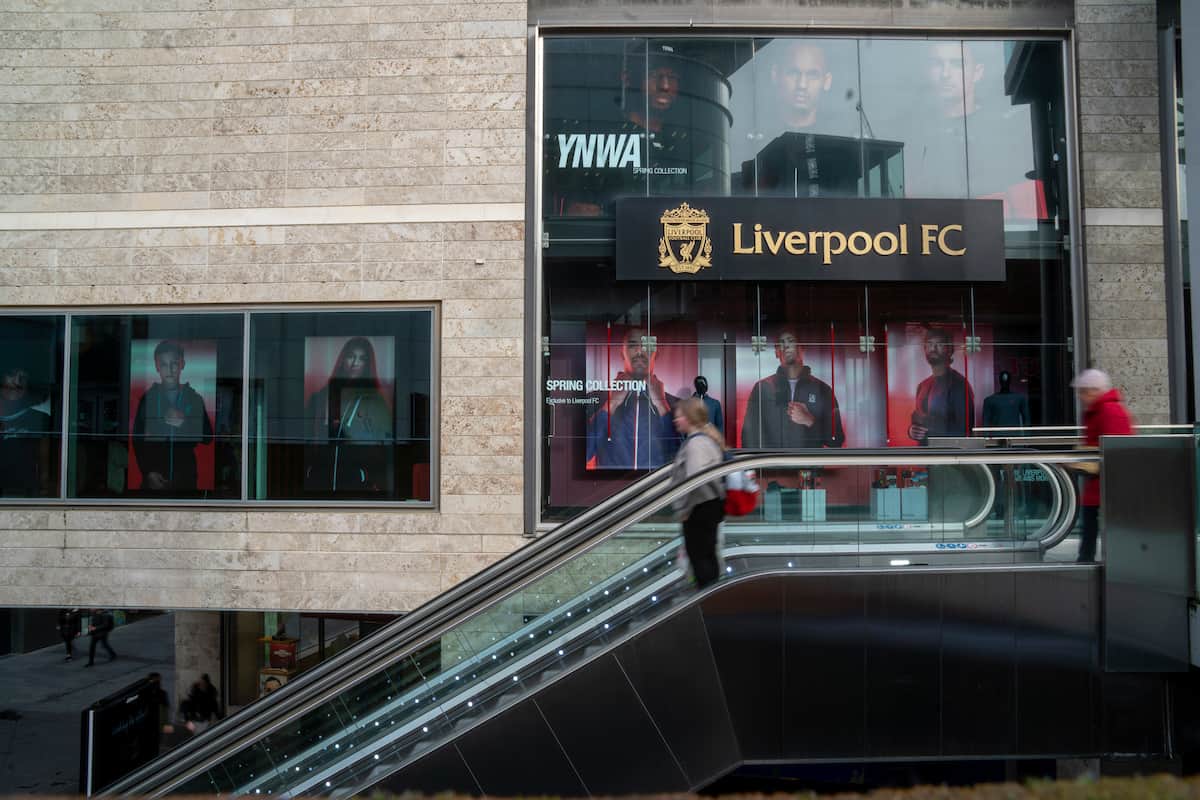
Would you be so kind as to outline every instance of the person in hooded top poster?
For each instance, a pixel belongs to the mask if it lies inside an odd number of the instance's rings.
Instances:
[[[142,478],[141,489],[150,493],[191,493],[200,488],[200,473],[195,449],[212,442],[214,433],[211,419],[202,395],[182,378],[186,365],[184,343],[173,340],[165,340],[158,343],[153,352],[153,364],[159,379],[147,389],[138,402],[132,426],[132,446]]]
[[[393,409],[385,395],[376,358],[376,350],[369,338],[359,336],[349,338],[340,349],[328,379],[323,386],[309,397],[306,410],[309,439],[306,460],[306,488],[334,492],[370,492],[391,490],[387,446],[394,441]],[[310,352],[319,348],[314,340]]]
[[[34,389],[28,369],[18,365],[8,365],[0,373],[0,496],[32,497],[43,493],[44,484],[49,472],[51,418],[45,396]]]
[[[774,353],[780,362],[775,374],[758,381],[751,391],[742,425],[741,444],[742,448],[807,448],[842,447],[846,439],[837,402],[832,387],[814,376],[810,367],[804,363],[804,348],[794,331],[784,329],[777,337]]]

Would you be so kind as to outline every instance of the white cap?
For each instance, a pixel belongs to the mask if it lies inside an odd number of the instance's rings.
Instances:
[[[1111,379],[1107,373],[1098,369],[1091,368],[1086,369],[1079,373],[1071,383],[1071,386],[1078,389],[1095,389],[1103,391],[1107,391],[1112,388]]]

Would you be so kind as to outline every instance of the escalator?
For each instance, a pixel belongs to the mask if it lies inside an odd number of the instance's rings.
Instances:
[[[1073,602],[1097,609],[1095,569],[1044,561],[1075,525],[1076,493],[1065,466],[1096,458],[1067,452],[921,450],[740,455],[674,488],[665,469],[648,476],[105,790],[104,795],[352,795],[376,787],[494,794],[589,794],[696,789],[743,763],[816,759],[924,757],[1043,752],[1014,722],[993,751],[964,733],[955,744],[953,714],[969,728],[988,715],[952,707],[946,665],[961,659],[981,676],[996,673],[996,687],[982,678],[962,684],[967,696],[991,702],[1022,667],[1095,673],[1092,615],[1075,612],[1071,626],[1047,617],[1041,603]],[[670,503],[703,482],[746,468],[756,470],[765,489],[761,509],[723,524],[723,580],[701,594],[690,584],[682,564],[679,525],[670,518]],[[873,691],[905,719],[910,732],[889,744],[889,725],[872,724],[865,704]],[[1026,686],[1032,714],[1073,715],[1069,689],[1050,700]],[[1053,752],[1086,753],[1099,746],[1085,716],[1077,742],[1060,731]],[[809,688],[791,720],[786,687],[799,675]],[[936,741],[922,742],[919,723],[937,708]]]

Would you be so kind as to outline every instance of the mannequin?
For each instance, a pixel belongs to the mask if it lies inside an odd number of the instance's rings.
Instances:
[[[1000,388],[998,392],[986,398],[983,407],[983,427],[1022,428],[1032,426],[1027,395],[1011,391],[1011,375],[1007,370],[999,373],[998,380]]]
[[[708,396],[708,384],[707,379],[703,376],[696,376],[694,380],[694,385],[695,391],[693,396],[701,399],[704,403],[709,416],[709,420],[720,432],[724,433],[723,422],[723,414],[721,405],[719,401]]]

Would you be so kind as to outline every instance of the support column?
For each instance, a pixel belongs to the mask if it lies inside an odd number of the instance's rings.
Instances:
[[[1169,422],[1170,398],[1159,127],[1156,4],[1154,0],[1076,0],[1076,29],[1087,308],[1091,363],[1111,374],[1140,424]]]
[[[175,681],[171,699],[174,709],[178,709],[180,701],[185,698],[192,684],[206,673],[223,694],[225,688],[221,684],[220,611],[177,611],[175,615]]]

